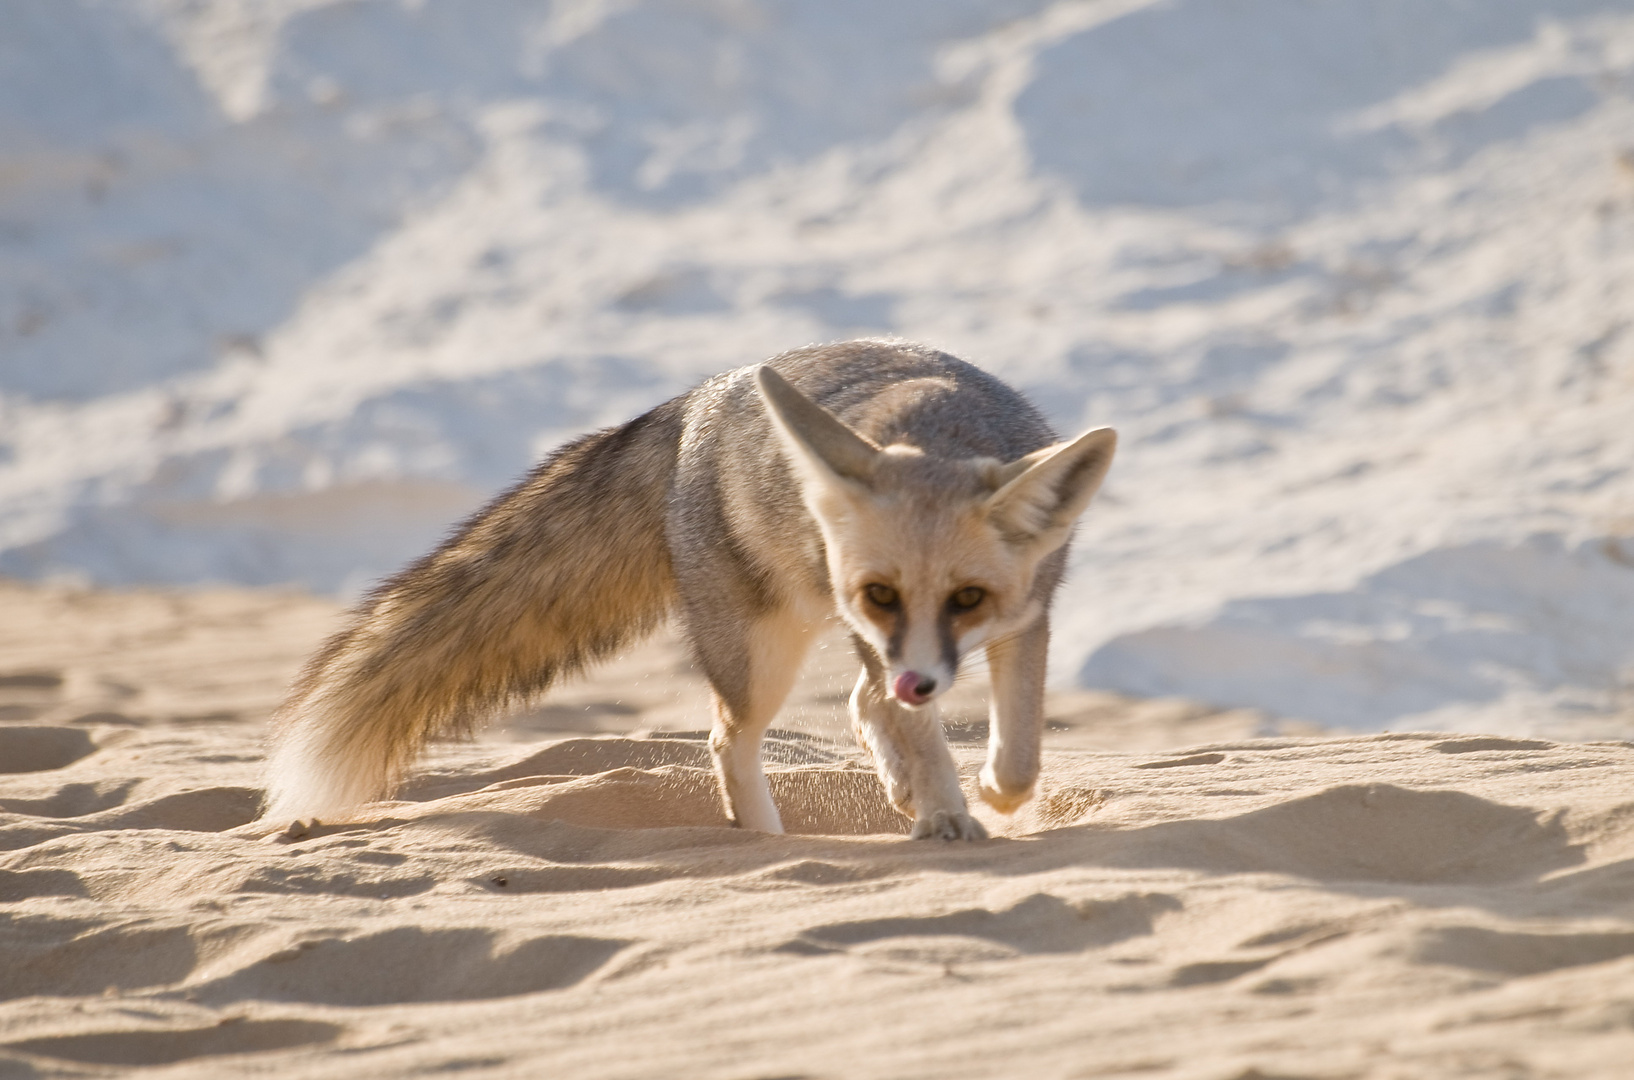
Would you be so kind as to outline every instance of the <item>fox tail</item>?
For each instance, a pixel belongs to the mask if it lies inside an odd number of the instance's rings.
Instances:
[[[440,547],[379,586],[358,606],[350,625],[328,641],[307,664],[277,714],[263,819],[344,818],[356,807],[388,795],[431,737],[468,732],[493,712],[526,702],[551,684],[657,629],[674,605],[675,584],[664,533],[665,507],[682,428],[680,401],[673,401],[620,426],[585,436],[565,446],[462,526]]]

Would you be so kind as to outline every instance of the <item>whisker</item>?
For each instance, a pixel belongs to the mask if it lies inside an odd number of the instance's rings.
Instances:
[[[1030,625],[1021,627],[992,639],[983,645],[983,649],[1007,644],[1030,632],[1034,627]]]

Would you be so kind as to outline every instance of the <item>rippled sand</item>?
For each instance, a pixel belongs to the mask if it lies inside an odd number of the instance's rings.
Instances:
[[[1253,715],[1084,694],[1054,698],[1044,794],[1013,820],[986,817],[1001,837],[977,846],[911,842],[844,733],[845,650],[824,649],[768,750],[774,788],[792,835],[773,838],[724,826],[700,733],[704,690],[674,643],[661,639],[471,744],[441,746],[399,797],[357,822],[268,837],[252,821],[264,719],[296,664],[334,623],[333,606],[295,593],[108,593],[0,587],[0,1077],[142,1075],[718,1077],[1481,1077],[1624,1076],[1634,1054],[1634,798],[1634,746],[1413,733],[1349,736],[1290,730]],[[952,703],[950,725],[967,771],[980,756],[979,678]]]

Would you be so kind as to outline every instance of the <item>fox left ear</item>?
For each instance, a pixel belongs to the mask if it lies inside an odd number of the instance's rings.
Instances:
[[[1110,428],[1095,428],[1068,442],[1052,445],[995,469],[991,480],[997,489],[987,502],[988,517],[1010,540],[1041,547],[1044,555],[1064,544],[1072,526],[1101,485],[1113,459],[1116,446],[1116,432]]]
[[[836,479],[866,486],[872,478],[881,451],[878,447],[852,430],[832,414],[806,397],[769,366],[761,365],[755,374],[757,388],[797,470],[827,485]]]

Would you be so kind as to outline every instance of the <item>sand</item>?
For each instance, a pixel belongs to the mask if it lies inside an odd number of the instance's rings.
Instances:
[[[1155,1076],[1210,1080],[1633,1075],[1626,742],[1634,727],[1634,12],[1626,0],[1379,4],[1370,0],[899,0],[895,3],[368,0],[107,0],[7,4],[0,34],[0,575],[107,586],[289,583],[343,598],[403,564],[564,439],[638,414],[702,378],[806,342],[885,332],[950,348],[1029,393],[1063,432],[1113,424],[1124,449],[1082,528],[1057,606],[1051,723],[1042,796],[983,845],[909,844],[845,731],[846,649],[821,649],[768,748],[789,837],[725,828],[705,764],[706,691],[674,640],[662,637],[466,744],[439,746],[397,800],[352,823],[271,838],[255,818],[265,723],[293,670],[337,620],[335,603],[292,591],[102,592],[0,583],[0,1076],[151,1075],[717,1077]],[[949,698],[948,724],[967,772],[984,737],[979,672]]]
[[[1252,714],[1080,693],[1053,698],[1044,794],[1010,821],[983,811],[997,838],[977,845],[911,842],[843,732],[844,650],[822,650],[767,753],[791,835],[769,836],[728,828],[715,801],[700,731],[704,690],[674,642],[661,639],[468,744],[440,746],[399,798],[355,822],[269,838],[253,820],[264,720],[295,665],[337,618],[333,604],[288,591],[100,592],[0,584],[0,1078],[141,1075],[717,1077],[1066,1077],[1257,1078],[1625,1076],[1634,1057],[1634,863],[1634,743],[1558,743],[1470,734],[1301,732]],[[950,729],[967,772],[980,755],[979,678],[950,705]]]

